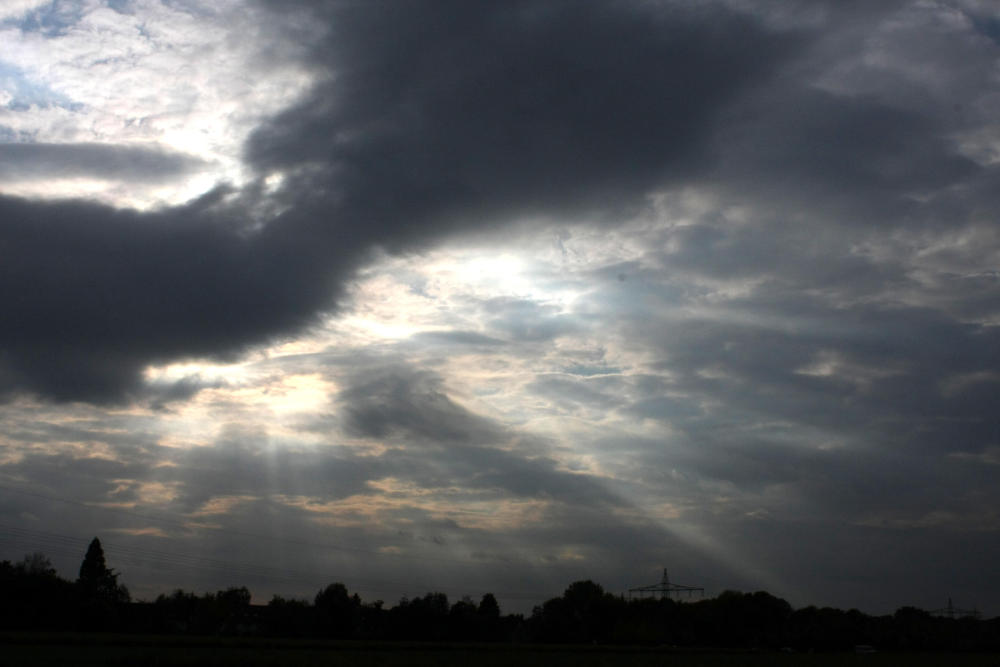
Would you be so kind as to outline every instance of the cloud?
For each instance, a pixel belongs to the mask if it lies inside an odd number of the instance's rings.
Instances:
[[[97,144],[120,149],[107,157],[119,165],[131,149],[138,153],[151,146],[165,147],[206,163],[197,173],[152,185],[116,170],[120,183],[81,182],[80,174],[71,180],[50,178],[39,184],[6,181],[3,194],[19,194],[43,199],[88,196],[113,205],[146,208],[187,201],[222,181],[242,184],[247,178],[238,156],[242,142],[254,125],[294,100],[310,83],[310,75],[297,62],[298,43],[280,39],[273,28],[291,18],[262,17],[258,7],[242,0],[221,0],[209,4],[132,0],[125,2],[45,2],[33,10],[0,23],[5,48],[0,70],[0,137],[9,142],[48,144]],[[230,30],[244,35],[233,40]]]
[[[707,25],[680,11],[651,16],[627,6],[534,10],[529,6],[499,4],[473,11],[461,4],[428,8],[343,6],[337,10],[335,33],[314,48],[314,64],[338,73],[334,81],[317,85],[308,98],[255,131],[246,152],[261,174],[278,169],[291,173],[276,205],[286,211],[253,236],[233,228],[250,223],[257,199],[248,195],[233,205],[210,207],[211,198],[144,216],[82,203],[45,204],[5,199],[2,203],[3,243],[19,260],[5,267],[5,293],[0,299],[10,317],[0,331],[7,353],[0,371],[0,386],[7,391],[28,390],[59,399],[120,400],[134,390],[143,365],[180,357],[238,354],[250,345],[298,331],[335,302],[342,282],[373,244],[397,248],[427,243],[446,229],[547,211],[563,216],[595,207],[605,210],[633,202],[670,173],[699,162],[710,127],[707,120],[739,89],[760,76],[791,48],[788,39],[769,35],[746,19],[723,12]],[[608,59],[599,45],[630,45],[626,53]],[[416,61],[406,45],[422,45]],[[376,32],[377,42],[361,37]]]
[[[0,9],[0,20],[9,20],[21,17],[43,5],[48,4],[51,0],[12,0],[4,5],[3,9]]]
[[[404,367],[389,367],[382,369],[365,369],[363,380],[356,381],[340,395],[349,428],[354,432],[365,437],[382,439],[394,436],[409,444],[422,443],[435,446],[475,446],[495,444],[504,438],[503,432],[488,421],[477,417],[453,402],[442,390],[439,378],[424,372],[415,372]]]
[[[263,3],[250,7],[260,50],[309,80],[282,110],[263,89],[240,113],[247,179],[187,203],[141,212],[93,202],[0,198],[0,390],[5,396],[2,474],[81,499],[163,512],[178,521],[164,532],[239,556],[239,539],[207,526],[249,534],[271,525],[290,540],[305,541],[319,528],[343,549],[296,554],[288,544],[252,549],[305,569],[377,579],[377,564],[406,562],[423,581],[477,581],[471,572],[486,561],[508,588],[595,577],[614,590],[654,580],[664,564],[712,587],[767,587],[800,603],[940,606],[949,585],[996,600],[997,583],[982,562],[976,582],[945,552],[951,542],[974,554],[995,550],[999,289],[997,285],[996,43],[982,5],[922,3],[807,3],[783,10],[735,0],[724,3]],[[57,149],[47,134],[13,161],[52,173],[82,173],[96,160],[107,177],[137,185],[201,167],[184,156],[213,161],[198,150],[156,154],[75,135]],[[127,528],[133,545],[152,538],[139,516],[95,512],[85,526]],[[54,502],[9,503],[8,520],[22,512],[59,519]],[[913,581],[944,583],[913,600]],[[105,13],[91,18],[127,29],[126,18]]]
[[[503,341],[476,332],[464,331],[426,331],[414,335],[421,342],[437,344],[451,347],[456,346],[492,346],[503,345]]]
[[[437,3],[431,6],[335,6],[322,19],[332,26],[330,36],[314,48],[313,61],[332,75],[301,102],[255,131],[246,154],[260,171],[293,170],[303,163],[322,166],[325,179],[307,181],[308,187],[330,189],[348,219],[380,230],[377,240],[388,247],[424,240],[433,230],[514,220],[523,216],[555,215],[561,218],[607,214],[635,206],[647,190],[675,178],[694,175],[711,161],[707,151],[713,118],[745,87],[768,76],[801,40],[788,34],[769,34],[752,20],[718,9],[708,9],[711,19],[675,7],[664,11],[626,3],[575,7],[563,4],[499,3]]]
[[[732,122],[723,121],[718,139],[725,147],[726,159],[720,166],[719,180],[728,188],[752,200],[776,202],[775,207],[791,212],[813,203],[816,217],[823,216],[829,224],[875,226],[892,225],[908,218],[923,217],[921,200],[946,192],[949,187],[976,178],[980,169],[973,161],[957,153],[946,136],[950,129],[944,121],[872,97],[839,95],[793,88],[782,91],[765,89],[735,108]]]
[[[360,259],[352,247],[322,250],[278,225],[258,234],[245,234],[246,211],[218,204],[212,195],[186,206],[146,215],[83,202],[43,203],[0,198],[0,244],[11,252],[4,265],[0,301],[9,315],[0,328],[5,353],[0,362],[0,392],[28,391],[56,399],[121,400],[139,389],[145,365],[181,357],[230,356],[272,337],[305,327],[323,309],[330,307],[339,290],[338,280]]]
[[[206,163],[200,159],[156,148],[124,147],[112,145],[84,144],[0,143],[0,176],[10,181],[52,178],[82,177],[112,179],[119,181],[154,181],[207,168]]]

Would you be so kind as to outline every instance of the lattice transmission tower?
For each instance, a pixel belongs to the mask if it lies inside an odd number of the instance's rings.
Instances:
[[[945,617],[953,619],[958,618],[970,618],[979,619],[981,615],[977,609],[968,610],[964,609],[960,609],[953,606],[952,600],[949,596],[947,606],[943,608],[932,610],[930,614],[937,616]]]
[[[634,594],[641,598],[648,596],[664,598],[680,599],[685,593],[689,599],[695,592],[699,593],[700,597],[704,597],[704,588],[677,584],[670,582],[667,568],[664,568],[662,578],[659,583],[643,586],[628,589],[628,596],[630,600]]]

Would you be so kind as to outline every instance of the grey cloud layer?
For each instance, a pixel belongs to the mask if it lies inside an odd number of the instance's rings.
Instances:
[[[971,583],[958,562],[939,566],[958,591],[1000,601],[1000,585],[981,555],[997,548],[995,394],[1000,382],[999,167],[991,159],[997,107],[995,20],[960,4],[816,3],[821,22],[686,3],[436,2],[272,5],[331,30],[306,50],[320,81],[302,101],[259,126],[244,151],[258,175],[285,174],[280,190],[217,191],[187,206],[140,214],[87,203],[0,199],[0,390],[11,400],[28,391],[55,400],[147,400],[168,410],[203,388],[196,379],[150,389],[140,375],[146,364],[195,357],[234,358],[251,347],[304,331],[341,303],[347,281],[375,248],[421,252],[451,235],[517,227],[525,218],[558,223],[564,263],[532,278],[580,294],[570,307],[526,296],[465,295],[450,302],[464,328],[420,333],[392,347],[401,359],[342,350],[275,362],[275,371],[328,373],[338,386],[327,414],[298,426],[325,441],[316,450],[275,448],[267,429],[231,428],[208,447],[179,453],[97,432],[22,428],[7,434],[18,441],[106,442],[123,461],[90,461],[79,466],[78,497],[99,498],[121,477],[180,484],[177,510],[191,513],[218,496],[255,495],[232,519],[250,525],[258,509],[308,535],[316,513],[263,496],[299,493],[323,503],[359,494],[386,499],[371,483],[392,478],[421,490],[423,502],[538,501],[546,506],[536,521],[496,530],[468,530],[409,499],[387,515],[413,522],[427,549],[436,539],[516,561],[520,547],[557,558],[564,551],[620,563],[586,575],[624,578],[622,563],[696,563],[723,582],[768,583],[754,568],[786,575],[789,591],[841,604],[896,604],[954,540],[981,574]],[[444,361],[462,355],[517,366],[522,410],[588,423],[579,432],[539,433],[524,413],[507,423],[463,407],[451,392]],[[75,457],[37,454],[3,467],[23,478],[62,479]],[[151,177],[190,165],[142,154],[101,167],[113,176],[126,164]],[[626,236],[629,256],[571,264],[575,251],[598,253]],[[373,549],[392,544],[388,523],[350,534]],[[873,572],[892,579],[878,599],[860,584]],[[353,439],[385,448],[360,454],[341,443]],[[586,455],[593,469],[571,474],[567,466]]]
[[[13,144],[0,144],[0,176],[8,181],[13,181],[43,178],[83,177],[113,179],[127,182],[147,179],[153,181],[202,169],[207,166],[202,160],[173,152],[156,149],[95,144],[54,144],[17,143]]]
[[[142,419],[77,418],[72,427],[61,426],[59,413],[37,414],[23,421],[33,428],[12,429],[11,435],[25,443],[20,460],[4,464],[0,523],[23,522],[26,511],[55,535],[82,529],[111,534],[110,543],[159,550],[157,541],[127,531],[153,529],[170,537],[173,551],[200,552],[193,544],[210,545],[213,558],[231,557],[237,572],[250,572],[239,584],[256,583],[259,588],[303,585],[294,572],[321,572],[336,562],[356,588],[397,597],[409,590],[401,579],[378,583],[403,555],[384,547],[404,549],[411,578],[455,592],[484,585],[480,568],[490,566],[497,591],[558,590],[566,569],[545,569],[562,561],[567,543],[593,557],[590,567],[603,567],[611,577],[614,546],[625,542],[647,551],[670,539],[660,529],[636,517],[600,527],[600,518],[609,510],[627,510],[630,505],[594,476],[567,472],[514,429],[461,408],[440,392],[440,378],[400,361],[354,362],[329,359],[332,366],[355,376],[333,399],[341,406],[345,421],[318,419],[310,426],[327,440],[320,447],[280,446],[265,421],[226,425],[212,442],[190,449],[172,449],[142,435]],[[30,442],[98,441],[108,446],[110,458],[89,458],[88,450],[55,453],[31,450]],[[500,529],[488,527],[504,502],[533,503],[528,515]],[[359,434],[389,445],[381,454],[333,444]],[[284,580],[241,564],[263,562],[280,556],[289,560]],[[357,419],[377,403],[390,424]],[[146,487],[151,484],[168,489],[170,499],[157,499]],[[130,567],[133,577],[153,566],[140,562]],[[172,574],[200,582],[196,573],[182,571]],[[156,570],[148,575],[154,580],[171,574]],[[233,551],[235,544],[249,540],[254,545]],[[296,504],[297,497],[316,504],[310,507]],[[72,500],[72,513],[65,513],[65,499]],[[30,491],[18,481],[32,479]],[[22,421],[7,412],[11,425]],[[295,556],[282,554],[294,544]],[[281,529],[261,537],[273,525]]]
[[[55,399],[116,400],[141,390],[141,371],[147,364],[188,356],[225,356],[238,353],[247,346],[307,325],[338,293],[337,280],[357,258],[344,256],[345,249],[314,244],[278,224],[259,234],[244,234],[245,212],[213,207],[212,195],[185,207],[146,215],[83,203],[39,203],[0,197],[0,243],[9,253],[0,270],[0,299],[6,314],[0,332],[4,353],[0,363],[0,392],[30,391]]]
[[[473,229],[527,215],[568,216],[634,207],[649,188],[690,176],[712,160],[705,147],[720,109],[744,88],[766,76],[798,40],[767,33],[751,19],[715,9],[706,16],[676,8],[658,12],[622,4],[577,6],[524,3],[433,3],[425,5],[345,4],[316,12],[333,26],[330,36],[313,50],[316,65],[332,74],[306,100],[256,130],[246,154],[262,175],[277,168],[291,174],[280,197],[286,211],[256,235],[239,228],[258,206],[252,194],[235,204],[211,206],[202,202],[145,216],[79,203],[51,204],[3,200],[1,242],[18,261],[5,269],[1,303],[9,316],[0,327],[0,340],[8,352],[2,366],[2,389],[32,391],[58,399],[118,400],[132,392],[143,364],[185,356],[224,355],[304,327],[319,310],[332,307],[340,282],[373,243],[396,249],[425,244],[449,229]],[[144,171],[163,169],[162,163],[145,163]]]
[[[627,3],[574,6],[568,3],[439,2],[420,5],[334,5],[328,17],[331,35],[315,52],[316,62],[331,69],[331,82],[254,134],[247,153],[261,169],[293,168],[304,162],[327,165],[332,179],[323,185],[336,193],[354,223],[377,224],[386,231],[386,245],[426,235],[428,226],[484,224],[526,215],[572,215],[615,212],[636,205],[639,196],[671,179],[692,177],[712,161],[705,148],[720,110],[745,88],[767,77],[802,38],[767,33],[753,20],[718,9],[702,14],[675,6],[661,11]]]

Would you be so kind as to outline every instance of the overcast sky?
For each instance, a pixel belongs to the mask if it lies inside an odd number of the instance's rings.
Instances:
[[[274,594],[308,597],[333,580],[388,604],[436,589],[456,598],[494,592],[505,611],[525,611],[579,579],[594,579],[613,592],[656,582],[665,566],[675,581],[707,589],[766,590],[797,605],[831,605],[883,614],[904,605],[1000,610],[1000,9],[990,0],[896,2],[610,1],[315,2],[275,0],[6,0],[0,14],[0,559],[42,550],[71,579],[95,534],[136,598],[246,584],[262,604]]]

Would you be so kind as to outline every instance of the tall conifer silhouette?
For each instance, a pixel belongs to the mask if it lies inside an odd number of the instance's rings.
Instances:
[[[117,580],[119,575],[107,567],[106,561],[103,549],[99,540],[96,536],[89,545],[83,561],[81,565],[77,582],[88,596],[103,599],[110,602],[127,602],[130,597],[126,586],[118,584]]]
[[[110,573],[107,567],[102,545],[96,536],[89,545],[83,561],[80,568],[78,581],[85,584],[98,582],[107,577]]]

